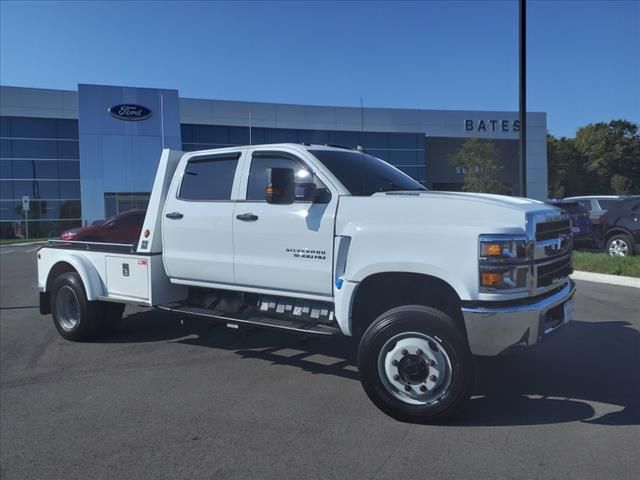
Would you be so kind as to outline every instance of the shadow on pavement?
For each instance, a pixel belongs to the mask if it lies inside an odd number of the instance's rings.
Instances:
[[[578,421],[606,425],[640,425],[640,333],[628,323],[620,321],[590,322],[574,321],[551,339],[536,348],[496,358],[478,357],[478,378],[473,398],[459,417],[451,423],[460,426],[497,426],[538,425]],[[358,380],[356,361],[357,346],[348,338],[305,337],[291,333],[253,328],[227,329],[223,324],[211,323],[197,319],[185,319],[182,325],[178,318],[165,312],[149,311],[129,315],[117,331],[101,341],[109,343],[124,343],[170,341],[231,351],[243,358],[261,359],[272,364],[291,366],[313,374],[323,374]]]

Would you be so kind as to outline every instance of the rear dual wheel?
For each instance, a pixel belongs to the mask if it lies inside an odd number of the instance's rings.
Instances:
[[[124,304],[96,301],[88,301],[80,276],[75,272],[65,272],[56,277],[53,283],[51,291],[51,312],[55,327],[63,338],[73,341],[86,341],[94,338],[106,330],[116,326],[123,314]]]
[[[359,367],[363,388],[373,403],[385,413],[399,420],[420,423],[436,423],[444,420],[458,412],[471,394],[475,379],[475,364],[466,340],[451,318],[439,310],[419,305],[396,307],[384,313],[368,328],[361,340],[358,355]]]

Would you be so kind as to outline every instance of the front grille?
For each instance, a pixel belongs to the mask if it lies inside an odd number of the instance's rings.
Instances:
[[[558,260],[538,266],[537,269],[537,287],[539,288],[551,285],[555,282],[566,277],[572,273],[573,269],[571,263],[571,256],[569,255]]]
[[[569,219],[565,219],[546,222],[536,224],[536,231],[535,236],[537,241],[547,240],[555,238],[561,235],[571,235],[571,224]]]

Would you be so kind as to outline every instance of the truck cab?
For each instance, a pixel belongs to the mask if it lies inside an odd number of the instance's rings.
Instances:
[[[247,324],[330,337],[343,334],[354,338],[363,389],[381,410],[398,419],[420,422],[438,421],[457,412],[472,392],[476,355],[497,355],[536,344],[555,333],[571,319],[573,299],[571,225],[567,214],[535,200],[494,195],[429,191],[401,171],[366,152],[322,145],[279,144],[237,147],[185,153],[165,150],[161,157],[141,235],[136,245],[118,246],[82,242],[54,241],[37,252],[42,313],[51,313],[57,330],[68,340],[84,340],[98,334],[101,326],[121,316],[123,303],[136,303],[185,315],[222,321],[232,328]]]

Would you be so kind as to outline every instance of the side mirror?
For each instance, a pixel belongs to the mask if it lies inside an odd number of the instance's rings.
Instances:
[[[292,204],[295,200],[296,187],[294,170],[291,168],[268,168],[266,171],[266,187],[265,191],[267,204]]]

